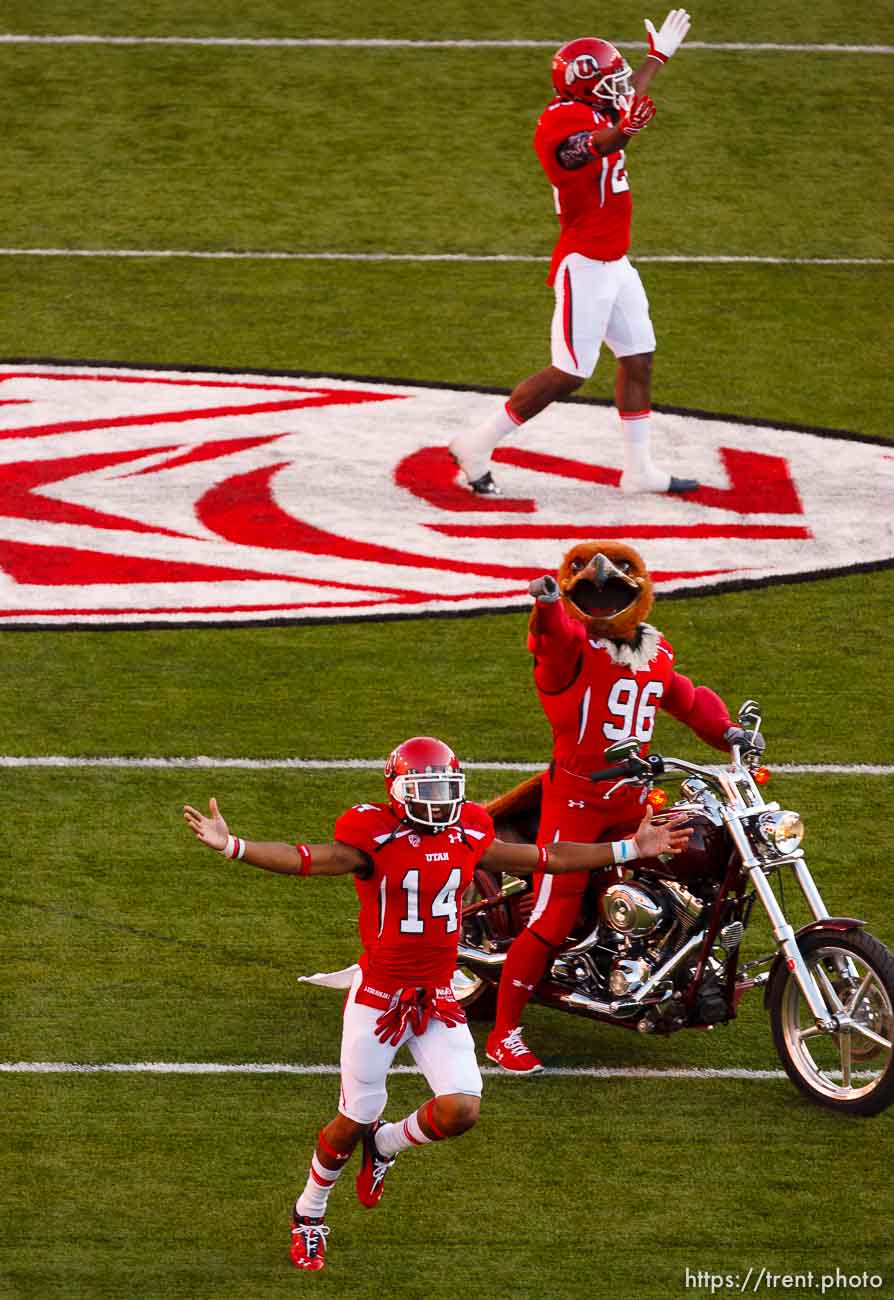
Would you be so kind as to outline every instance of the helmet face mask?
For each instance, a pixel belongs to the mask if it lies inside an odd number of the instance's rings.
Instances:
[[[596,107],[622,109],[633,92],[631,68],[613,45],[598,38],[586,37],[569,42],[557,51],[552,60],[552,80],[556,92],[561,98],[578,100]]]
[[[437,831],[453,825],[459,820],[464,799],[465,778],[455,754],[447,745],[433,737],[414,737],[398,746],[388,758],[384,771],[385,783],[391,807],[396,816],[428,831]]]
[[[391,787],[391,798],[404,806],[406,818],[430,829],[438,829],[455,824],[459,817],[464,797],[464,774],[446,771],[422,775],[411,774],[395,777]]]

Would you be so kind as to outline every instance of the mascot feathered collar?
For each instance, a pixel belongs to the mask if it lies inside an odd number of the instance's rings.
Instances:
[[[570,617],[584,624],[590,637],[637,647],[653,604],[652,582],[641,556],[631,546],[611,541],[590,541],[573,546],[564,556],[556,577],[563,606]],[[537,634],[538,608],[536,604],[531,612],[530,631]]]

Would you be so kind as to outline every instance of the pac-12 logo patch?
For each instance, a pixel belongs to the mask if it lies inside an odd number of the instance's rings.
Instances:
[[[313,376],[221,373],[80,365],[0,365],[0,626],[68,626],[287,621],[528,607],[528,580],[556,568],[564,551],[578,539],[624,538],[643,553],[659,591],[704,590],[892,562],[894,547],[888,504],[894,491],[894,456],[888,445],[852,436],[681,413],[653,416],[655,460],[702,483],[689,498],[621,495],[622,441],[615,412],[596,403],[557,403],[496,448],[494,469],[504,496],[479,500],[465,489],[446,448],[454,434],[485,419],[502,399],[498,395],[452,388]]]

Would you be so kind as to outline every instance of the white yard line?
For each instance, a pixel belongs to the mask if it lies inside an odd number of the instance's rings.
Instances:
[[[385,263],[392,262],[423,263],[547,263],[550,256],[535,254],[414,253],[377,252],[244,250],[132,249],[24,248],[0,247],[0,257],[121,259],[182,259],[224,261],[316,261]],[[746,265],[860,266],[883,266],[892,264],[894,259],[882,257],[793,257],[749,255],[649,254],[632,256],[635,263]]]
[[[243,757],[183,756],[74,756],[52,755],[24,756],[0,755],[0,768],[63,768],[175,769],[312,770],[379,770],[384,766],[385,758],[308,759],[287,757],[260,759]],[[771,765],[771,772],[810,775],[816,774],[874,776],[894,776],[894,765],[872,764],[780,764]],[[487,761],[468,761],[463,764],[465,770],[535,772],[544,771],[547,761]],[[708,765],[718,771],[725,770],[720,766]]]
[[[18,1061],[0,1063],[0,1073],[51,1075],[140,1074],[201,1076],[214,1075],[243,1075],[338,1076],[341,1068],[336,1064],[263,1063],[257,1062],[239,1064],[208,1062],[133,1062],[92,1063]],[[637,1080],[660,1081],[670,1079],[711,1081],[716,1080],[763,1081],[787,1079],[782,1069],[671,1067],[593,1067],[546,1067],[537,1077]],[[415,1066],[397,1065],[391,1067],[390,1074],[422,1075]],[[498,1067],[484,1066],[480,1071],[485,1076],[507,1078],[507,1072]],[[853,1078],[872,1077],[867,1071],[855,1071]]]
[[[0,1062],[0,1073],[25,1074],[91,1074],[268,1075],[337,1076],[341,1070],[337,1064],[248,1063],[236,1064],[209,1062],[138,1062],[88,1063],[19,1061],[15,1062]],[[546,1067],[540,1076],[604,1079],[705,1079],[774,1080],[787,1078],[783,1070],[758,1070],[735,1068],[559,1067]],[[393,1067],[389,1073],[415,1075],[422,1073],[414,1066],[399,1065]],[[506,1077],[506,1072],[498,1067],[483,1067],[482,1074],[496,1077]]]
[[[138,36],[90,34],[9,34],[0,34],[0,44],[140,46],[162,46],[256,48],[278,48],[461,49],[465,50],[520,49],[555,49],[562,39],[558,35],[550,40],[498,39],[461,39],[347,38],[321,37],[242,37]],[[710,42],[686,41],[682,51],[756,52],[858,54],[894,54],[894,46],[881,44],[791,43],[765,42]],[[633,49],[647,49],[648,42],[617,40],[617,45]]]

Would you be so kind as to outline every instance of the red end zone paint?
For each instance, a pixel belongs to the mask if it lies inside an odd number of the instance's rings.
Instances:
[[[115,625],[311,619],[528,607],[528,579],[555,569],[566,547],[582,538],[627,538],[644,553],[659,591],[709,590],[723,583],[773,581],[894,560],[883,501],[894,491],[894,465],[887,445],[816,431],[764,427],[706,415],[653,413],[655,459],[680,474],[700,478],[701,488],[686,497],[623,497],[619,489],[622,449],[615,411],[591,403],[559,403],[513,432],[495,452],[495,473],[505,496],[482,500],[469,494],[445,449],[456,432],[487,417],[503,399],[498,395],[387,382],[29,364],[0,370],[0,625]]]

